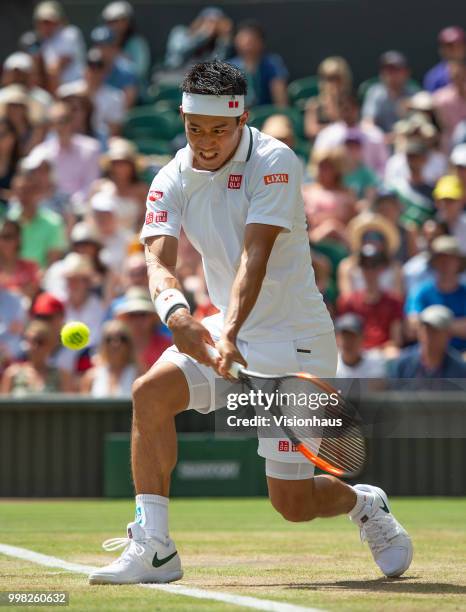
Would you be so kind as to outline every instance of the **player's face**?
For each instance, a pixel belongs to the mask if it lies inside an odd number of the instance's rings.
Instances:
[[[222,167],[233,156],[240,142],[242,130],[249,114],[245,112],[238,120],[234,117],[217,117],[189,114],[184,115],[185,129],[188,142],[193,152],[193,167],[200,170],[215,171]]]

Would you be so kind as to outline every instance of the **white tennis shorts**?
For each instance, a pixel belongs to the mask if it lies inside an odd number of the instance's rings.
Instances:
[[[280,374],[284,372],[304,371],[323,378],[335,378],[337,363],[337,350],[334,332],[321,335],[288,341],[272,342],[250,342],[238,341],[237,346],[247,362],[249,369],[267,374]],[[200,364],[192,358],[178,351],[177,347],[171,346],[161,356],[157,362],[172,362],[185,374],[190,393],[190,398],[187,410],[193,409],[201,413],[206,414],[224,406],[224,397],[221,405],[215,393],[215,381],[218,375],[212,368]],[[259,438],[258,454],[264,458],[280,462],[312,465],[299,452],[293,451],[291,444],[284,435],[282,439],[270,438]],[[215,340],[215,335],[210,331]]]

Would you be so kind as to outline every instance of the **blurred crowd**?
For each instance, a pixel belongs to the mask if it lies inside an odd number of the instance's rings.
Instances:
[[[351,58],[327,57],[304,78],[290,82],[284,59],[269,49],[262,25],[251,21],[236,24],[218,7],[205,7],[191,24],[176,25],[169,34],[164,58],[151,58],[148,42],[137,30],[133,6],[124,0],[108,3],[86,40],[78,25],[69,23],[61,3],[51,0],[35,5],[31,30],[20,35],[17,50],[2,61],[0,97],[0,394],[17,394],[71,391],[98,397],[128,395],[135,376],[146,371],[171,342],[169,331],[158,320],[148,292],[144,255],[138,236],[144,218],[147,190],[153,175],[186,143],[178,111],[181,77],[192,63],[217,58],[234,63],[245,72],[249,83],[250,124],[286,143],[302,159],[304,204],[316,280],[335,323],[340,354],[338,376],[351,378],[452,379],[466,376],[466,32],[459,26],[446,27],[438,35],[439,62],[417,81],[411,73],[408,59],[399,51],[390,49],[374,60],[374,77],[357,85],[352,79]],[[195,315],[199,319],[216,311],[207,294],[199,256],[182,234],[177,271]],[[79,352],[62,347],[59,334],[64,322],[81,320],[91,328],[90,346]]]

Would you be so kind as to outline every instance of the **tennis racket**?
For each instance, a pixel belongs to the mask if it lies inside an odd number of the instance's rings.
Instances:
[[[304,372],[269,375],[248,370],[235,361],[230,369],[229,373],[249,389],[256,393],[266,385],[269,393],[273,394],[274,400],[268,409],[269,414],[276,424],[299,452],[321,470],[339,477],[351,478],[359,474],[364,465],[366,457],[366,446],[362,426],[362,421],[354,406],[341,395],[334,387],[324,380]],[[208,354],[215,360],[220,354],[212,347],[207,345]]]

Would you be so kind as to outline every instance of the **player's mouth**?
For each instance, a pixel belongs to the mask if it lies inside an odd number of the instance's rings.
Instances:
[[[217,158],[218,154],[219,153],[213,152],[201,152],[203,151],[199,152],[199,156],[203,161],[210,162]]]

